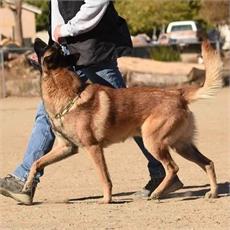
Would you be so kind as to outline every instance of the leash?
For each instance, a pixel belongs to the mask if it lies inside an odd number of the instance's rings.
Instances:
[[[78,94],[74,99],[70,100],[66,106],[58,113],[55,115],[56,120],[57,119],[61,119],[66,113],[68,113],[77,100],[79,97],[80,99],[80,94]]]
[[[69,112],[72,107],[75,103],[81,96],[82,91],[88,86],[86,84],[82,84],[77,93],[77,96],[69,101],[67,105],[58,113],[55,116],[56,119],[61,119],[65,114]]]

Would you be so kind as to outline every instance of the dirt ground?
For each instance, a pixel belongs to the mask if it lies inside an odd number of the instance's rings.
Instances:
[[[96,204],[101,196],[101,188],[92,163],[81,149],[79,154],[45,169],[45,176],[41,178],[34,200],[35,204],[31,206],[25,206],[18,204],[13,200],[0,196],[0,229],[112,229],[206,229],[230,229],[230,201],[229,197],[230,165],[230,160],[229,156],[230,150],[230,88],[224,88],[217,97],[209,101],[200,101],[191,105],[191,110],[195,113],[198,127],[197,144],[201,152],[213,160],[215,164],[219,188],[219,199],[206,200],[202,197],[209,188],[207,178],[201,169],[173,153],[173,156],[180,168],[178,175],[184,184],[184,188],[159,201],[134,200],[132,193],[140,189],[148,180],[148,174],[145,159],[131,139],[123,143],[114,145],[106,149],[106,157],[113,182],[113,190],[114,204],[102,205]],[[12,171],[22,158],[33,122],[34,114],[39,98],[12,98],[0,99],[0,174],[1,178]]]

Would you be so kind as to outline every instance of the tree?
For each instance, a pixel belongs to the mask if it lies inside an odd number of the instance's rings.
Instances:
[[[46,30],[47,30],[48,26],[49,17],[48,19],[49,11],[49,1],[47,0],[25,0],[26,2],[39,8],[42,10],[42,14],[38,15],[36,15],[36,27],[37,31]]]
[[[15,0],[15,10],[13,10],[15,19],[15,39],[21,47],[23,44],[23,37],[22,22],[21,18],[22,10],[22,0]]]
[[[134,35],[138,33],[146,33],[150,34],[152,31],[154,26],[156,27],[160,27],[167,24],[172,21],[179,20],[191,20],[197,17],[200,7],[200,0],[180,0],[174,1],[164,0],[158,1],[160,0],[138,0],[140,1],[132,0],[117,0],[115,5],[119,13],[125,18],[126,18],[130,28],[131,33]]]
[[[11,2],[5,1],[1,1],[4,3],[11,9],[14,15],[15,22],[14,33],[14,38],[17,43],[21,46],[23,45],[23,37],[22,22],[21,18],[22,10],[22,1],[24,0],[16,0],[12,1],[9,1]]]
[[[219,23],[223,21],[228,22],[230,21],[230,1],[228,0],[217,0],[219,1],[211,0],[202,0],[201,2],[201,6],[200,17],[207,21],[210,24],[215,24]]]

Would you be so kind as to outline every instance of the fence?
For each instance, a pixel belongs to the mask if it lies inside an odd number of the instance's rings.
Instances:
[[[24,53],[28,51],[32,51],[32,47],[18,48],[10,48],[6,47],[8,48],[0,48],[0,98],[3,98],[7,96],[6,81],[5,70],[4,63],[9,53],[13,53],[20,54]],[[151,58],[151,54],[155,49],[161,47],[158,45],[151,45],[153,46],[137,47],[133,48],[132,52],[127,56],[146,58]],[[172,48],[180,53],[194,53],[199,54],[200,52],[200,43],[195,43],[197,44],[191,44],[184,46],[183,47],[175,44],[176,45],[170,45],[170,48]],[[214,43],[212,44],[218,49],[219,47]]]
[[[4,48],[0,48],[0,98],[2,98],[6,97],[6,84],[5,67],[5,60],[9,58],[8,57],[9,53],[14,54],[20,54],[24,53],[28,51],[32,51],[32,48],[30,47],[18,48],[14,48],[2,47]]]
[[[6,89],[5,80],[4,65],[4,53],[2,49],[0,51],[0,71],[1,69],[0,76],[0,95],[1,93],[0,97],[2,98],[6,96]]]

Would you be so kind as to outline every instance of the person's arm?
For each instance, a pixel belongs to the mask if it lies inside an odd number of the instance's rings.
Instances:
[[[60,29],[60,37],[75,36],[89,31],[93,29],[99,23],[105,12],[110,2],[110,0],[85,0],[85,4],[82,5],[80,11],[66,24],[60,23],[58,24],[61,24]]]

